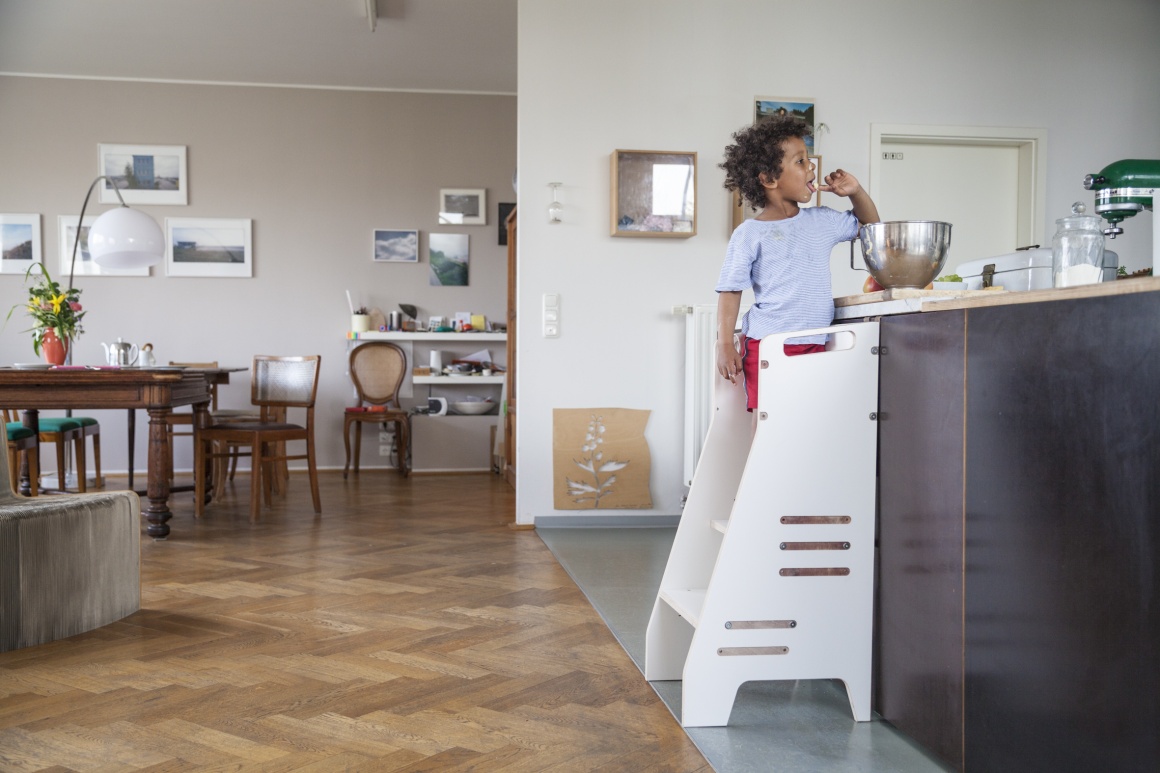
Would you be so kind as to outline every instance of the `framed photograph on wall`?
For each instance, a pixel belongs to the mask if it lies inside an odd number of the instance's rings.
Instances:
[[[511,213],[516,208],[516,203],[501,203],[498,204],[498,245],[503,246],[508,244],[508,239],[507,220]]]
[[[745,220],[756,216],[757,210],[748,205],[738,192],[731,192],[733,204],[732,211],[731,230],[735,229]],[[820,185],[824,177],[821,156],[810,155],[810,160],[815,166],[815,183]],[[799,203],[800,207],[805,208],[820,206],[822,192],[818,189],[809,203]]]
[[[98,174],[106,177],[100,188],[100,202],[108,204],[121,203],[113,186],[117,187],[127,204],[186,205],[188,201],[188,182],[186,168],[186,146],[98,144],[99,161]]]
[[[611,236],[689,238],[696,234],[696,170],[697,154],[693,152],[616,150],[611,155],[611,231]]]
[[[469,237],[465,234],[441,234],[433,233],[428,236],[430,269],[429,286],[469,286]]]
[[[177,277],[213,277],[252,278],[252,220],[246,219],[166,218],[166,263],[167,275]]]
[[[418,263],[419,235],[419,230],[375,229],[373,237],[373,262],[405,262]]]
[[[35,263],[41,261],[41,231],[39,214],[0,214],[0,273],[23,274]]]
[[[442,225],[487,225],[486,189],[440,189],[440,197],[438,222]]]
[[[129,269],[114,269],[100,266],[92,261],[87,242],[88,231],[98,216],[85,216],[81,229],[81,236],[76,254],[75,271],[72,263],[74,244],[76,238],[79,215],[59,215],[58,221],[59,276],[68,277],[71,271],[76,276],[128,276],[149,277],[152,270],[148,266]]]
[[[797,98],[756,96],[754,110],[754,120],[755,124],[772,117],[780,115],[790,115],[802,119],[812,128],[817,126],[815,115],[815,100],[811,98]],[[811,155],[815,152],[815,137],[811,136],[805,138],[807,150]]]

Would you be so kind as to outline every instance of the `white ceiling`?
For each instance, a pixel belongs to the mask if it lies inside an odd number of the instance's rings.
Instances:
[[[0,73],[207,82],[250,83],[400,90],[515,94],[517,0],[376,0],[377,28],[371,32],[365,0],[0,0]]]

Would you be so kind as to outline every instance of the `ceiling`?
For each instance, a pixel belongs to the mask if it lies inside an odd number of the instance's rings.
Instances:
[[[0,73],[107,78],[290,85],[385,90],[514,94],[516,90],[517,0],[368,0],[377,12],[374,32],[368,19],[367,0],[0,0]]]

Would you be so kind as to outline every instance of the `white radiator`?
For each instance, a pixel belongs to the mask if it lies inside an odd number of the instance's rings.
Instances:
[[[686,314],[685,369],[685,416],[684,439],[684,486],[691,486],[693,477],[713,413],[716,329],[716,305],[705,304],[681,307]]]
[[[686,314],[685,355],[685,410],[683,470],[684,486],[690,487],[714,411],[715,348],[717,336],[716,304],[673,306],[674,314]],[[750,304],[745,301],[739,309],[737,327],[739,333],[741,317],[748,311]]]

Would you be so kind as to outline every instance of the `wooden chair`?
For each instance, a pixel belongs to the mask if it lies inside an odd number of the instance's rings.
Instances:
[[[6,421],[6,425],[8,448],[8,463],[9,477],[14,493],[18,493],[16,489],[19,480],[18,471],[19,454],[26,454],[30,484],[30,495],[35,498],[39,494],[39,474],[38,455],[39,440],[36,433],[24,426],[19,422],[10,422]]]
[[[39,421],[39,444],[55,443],[55,451],[59,489],[65,490],[65,469],[66,447],[69,442],[74,442],[77,477],[77,490],[81,493],[87,493],[87,460],[85,438],[92,437],[96,484],[98,488],[102,485],[100,461],[100,427],[96,419],[88,417],[50,417],[40,416]],[[10,411],[4,410],[5,423],[23,426],[18,422],[14,422]]]
[[[174,437],[193,437],[193,411],[172,411],[167,418],[170,467],[169,476],[173,481]],[[255,421],[259,419],[259,411],[255,408],[231,409],[220,409],[218,405],[218,384],[214,383],[210,385],[211,392],[210,415],[211,424],[223,421]],[[236,472],[238,458],[240,454],[234,453],[227,459],[223,459],[214,471],[215,489],[218,483],[224,480],[228,464],[228,476],[232,480]],[[178,362],[170,361],[168,365],[196,369],[214,369],[219,367],[218,362]]]
[[[362,426],[365,422],[378,425],[394,424],[395,432],[397,464],[399,471],[404,477],[409,475],[409,415],[398,403],[398,392],[406,371],[406,355],[399,346],[387,342],[370,342],[356,347],[351,351],[349,360],[350,374],[358,395],[359,405],[346,409],[344,420],[344,442],[346,453],[344,480],[351,465],[350,429],[353,424],[355,430],[354,463],[354,475],[359,474]]]
[[[215,444],[241,444],[251,446],[251,497],[250,520],[256,523],[259,517],[261,494],[265,490],[267,506],[271,504],[271,481],[275,475],[274,462],[306,459],[315,513],[321,513],[315,456],[314,425],[314,408],[319,376],[320,356],[283,357],[260,355],[253,359],[251,379],[252,402],[259,410],[260,419],[256,422],[228,421],[212,425],[197,434],[195,453],[195,515],[200,518],[204,513],[207,462],[226,456],[230,452],[216,449]],[[290,423],[280,416],[279,411],[304,408],[306,416],[304,425]],[[291,455],[278,451],[283,443],[305,440],[306,454]]]

